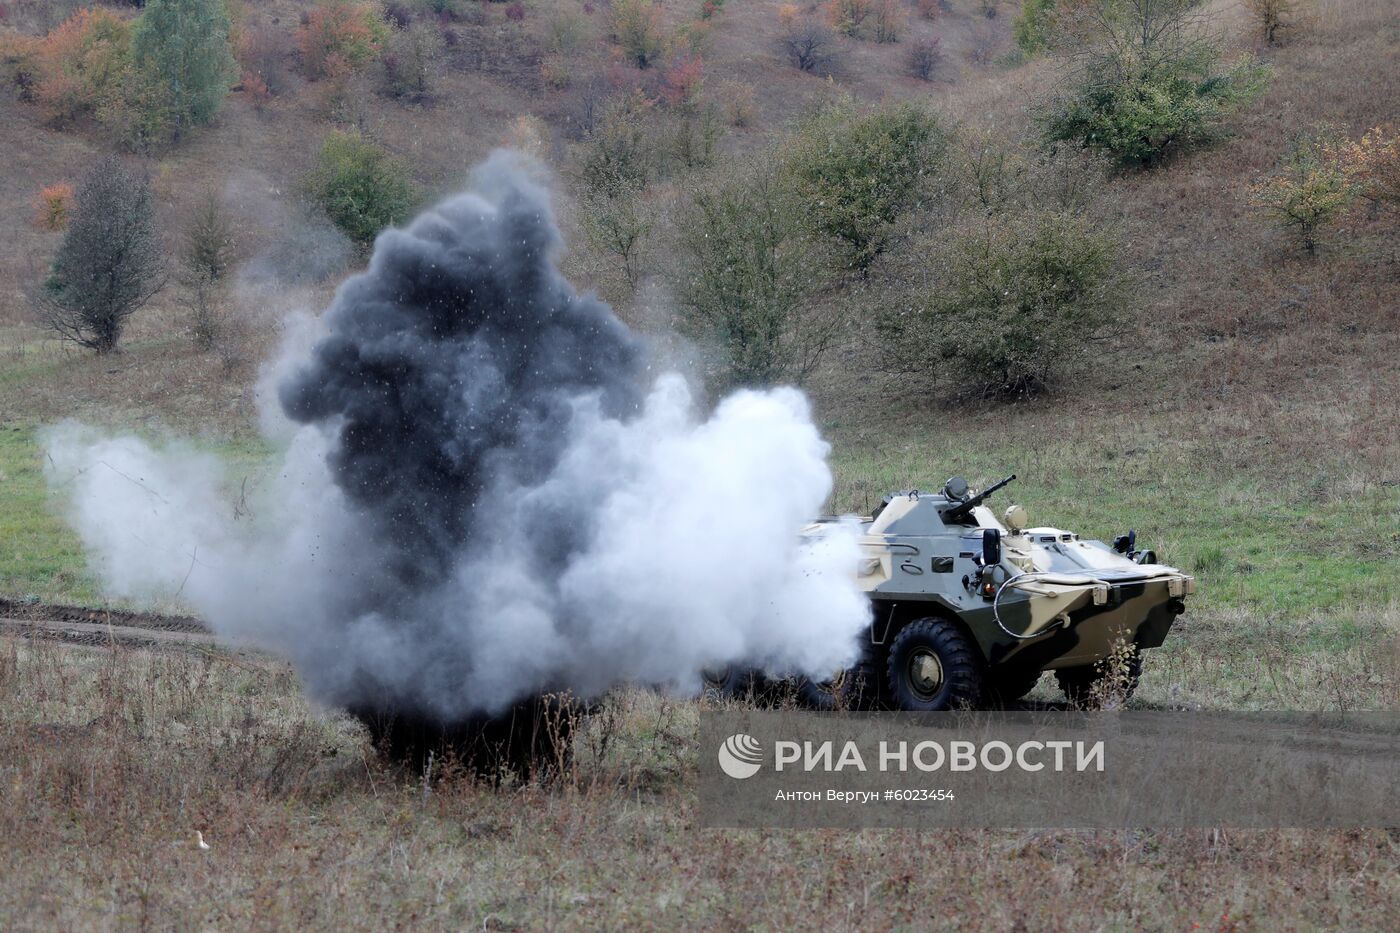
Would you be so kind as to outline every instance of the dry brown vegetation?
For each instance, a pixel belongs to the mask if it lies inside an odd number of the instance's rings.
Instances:
[[[577,766],[560,782],[497,790],[451,774],[433,782],[382,763],[350,720],[307,704],[287,668],[270,660],[0,641],[0,913],[19,927],[229,926],[573,928],[1395,929],[1400,926],[1400,860],[1395,833],[718,833],[693,828],[696,703],[629,691],[613,699],[611,751],[595,756],[605,725],[595,719],[580,739]],[[1270,90],[1236,117],[1231,137],[1146,173],[1116,174],[1100,183],[1108,215],[1122,227],[1138,295],[1130,321],[1051,397],[1012,406],[952,401],[924,384],[879,374],[859,333],[829,357],[810,385],[824,429],[836,444],[837,507],[863,509],[894,487],[939,480],[954,470],[1032,476],[1025,493],[1048,520],[1104,537],[1129,520],[1203,580],[1202,606],[1150,662],[1138,702],[1152,707],[1395,708],[1400,625],[1396,493],[1400,478],[1400,219],[1391,207],[1359,202],[1310,258],[1248,206],[1248,187],[1274,170],[1294,135],[1324,123],[1353,140],[1374,126],[1400,123],[1400,8],[1394,0],[1319,0],[1281,46],[1264,48],[1257,22],[1234,0],[1207,4],[1233,50],[1257,50],[1276,71]],[[320,309],[352,260],[324,262],[328,275],[275,283],[249,274],[251,257],[300,255],[318,227],[301,218],[299,186],[332,122],[321,82],[307,82],[285,45],[308,2],[243,0],[251,22],[285,37],[259,41],[260,68],[277,71],[276,92],[236,91],[213,124],[149,160],[159,223],[172,256],[189,217],[211,186],[229,209],[243,266],[230,285],[228,328],[215,354],[195,350],[179,295],[164,295],[132,319],[122,354],[100,359],[53,343],[33,325],[22,292],[45,272],[59,235],[33,223],[36,194],[77,178],[106,148],[93,128],[47,129],[32,106],[0,93],[0,428],[24,429],[68,416],[246,445],[256,423],[253,382],[287,311]],[[635,291],[582,236],[572,189],[573,145],[612,85],[601,3],[540,0],[509,21],[503,4],[474,4],[450,25],[432,95],[409,105],[359,87],[352,119],[410,168],[429,196],[451,191],[494,145],[524,140],[558,172],[570,277],[605,294],[634,325],[665,326],[673,301],[643,277]],[[1054,60],[1010,61],[1012,4],[990,19],[974,0],[954,0],[932,18],[912,15],[898,44],[840,38],[834,82],[859,100],[926,99],[952,120],[1018,147],[1031,133],[1026,109],[1058,76]],[[706,91],[745,97],[720,147],[737,155],[759,149],[830,85],[786,63],[778,0],[728,1],[702,40]],[[63,4],[7,3],[2,22],[34,33],[58,24]],[[932,83],[909,73],[909,45],[936,35],[943,58]],[[565,53],[551,46],[549,17],[559,9],[579,16],[584,36]],[[673,177],[658,181],[648,205],[668,219],[680,195]],[[697,18],[699,2],[666,0],[667,31]],[[81,588],[81,561],[75,567],[47,596]],[[0,498],[0,530],[22,523]]]
[[[458,929],[737,928],[916,929],[1392,929],[1400,919],[1400,854],[1394,834],[1273,832],[718,832],[693,828],[696,706],[634,691],[615,695],[579,736],[574,764],[552,782],[497,789],[448,771],[433,778],[384,765],[352,721],[308,706],[288,669],[270,660],[0,641],[0,872],[0,912],[26,927],[199,927],[380,929],[390,925]],[[196,829],[211,847],[198,849]]]

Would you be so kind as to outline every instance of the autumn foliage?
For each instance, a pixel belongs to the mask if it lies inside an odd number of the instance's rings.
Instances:
[[[65,181],[42,188],[35,197],[33,202],[35,210],[34,219],[35,226],[45,231],[58,232],[66,228],[71,217],[74,192],[73,186]]]
[[[326,77],[335,58],[358,70],[366,66],[374,59],[387,37],[387,27],[380,16],[377,4],[360,0],[325,0],[308,13],[298,35],[303,67],[310,78]]]
[[[60,127],[95,112],[119,91],[129,68],[130,29],[127,22],[102,6],[79,11],[43,38],[32,40],[29,57],[31,96],[40,106],[48,123]]]

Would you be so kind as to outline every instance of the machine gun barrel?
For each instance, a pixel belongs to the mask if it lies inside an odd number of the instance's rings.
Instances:
[[[947,510],[944,514],[946,519],[957,520],[962,519],[971,513],[972,509],[980,505],[994,493],[1011,483],[1017,478],[1015,474],[1012,475],[988,487],[976,495]]]

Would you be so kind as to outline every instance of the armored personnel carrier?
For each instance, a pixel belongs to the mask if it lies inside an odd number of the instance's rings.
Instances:
[[[1012,504],[999,519],[984,503],[1015,479],[1014,475],[975,494],[961,477],[950,479],[939,493],[903,492],[889,496],[861,525],[859,583],[872,600],[872,619],[861,662],[825,682],[798,681],[799,696],[810,706],[886,707],[903,710],[930,711],[1004,703],[1027,695],[1045,670],[1053,671],[1067,698],[1079,706],[1105,693],[1105,677],[1117,678],[1117,693],[1126,697],[1137,683],[1143,650],[1160,646],[1195,587],[1194,578],[1157,562],[1154,551],[1138,548],[1134,531],[1120,536],[1110,545],[1053,527],[1028,527],[1026,509]],[[730,691],[745,685],[745,676],[729,671],[706,676],[713,688]],[[823,520],[803,530],[806,535],[821,535],[833,520]]]

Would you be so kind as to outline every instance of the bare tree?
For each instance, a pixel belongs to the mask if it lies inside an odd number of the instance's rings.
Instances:
[[[64,339],[104,354],[115,351],[127,319],[149,301],[164,284],[164,272],[154,222],[151,192],[146,177],[127,168],[118,158],[109,157],[95,164],[84,177],[77,191],[75,216],[54,259],[50,276],[30,298],[41,321]]]
[[[1280,43],[1282,31],[1294,28],[1299,7],[1297,0],[1245,0],[1245,7],[1255,18],[1260,28],[1265,44],[1272,46]]]
[[[216,194],[209,190],[202,198],[184,232],[180,279],[186,290],[185,301],[191,312],[191,336],[197,349],[211,350],[217,341],[223,326],[222,286],[234,260],[234,241],[232,227]]]
[[[808,17],[795,20],[784,32],[781,41],[790,62],[801,71],[810,72],[818,69],[829,63],[836,51],[837,36],[827,25],[813,18]]]

